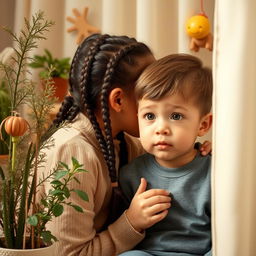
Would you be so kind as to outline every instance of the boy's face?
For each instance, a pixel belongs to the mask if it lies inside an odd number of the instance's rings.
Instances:
[[[192,101],[186,101],[180,94],[175,94],[164,97],[160,100],[155,101],[146,99],[141,99],[138,103],[138,117],[140,133],[140,138],[143,146],[146,151],[155,156],[156,161],[161,165],[167,167],[178,167],[183,165],[192,161],[196,154],[196,150],[194,148],[194,144],[197,136],[203,136],[208,130],[211,123],[211,114],[201,117],[199,109]]]

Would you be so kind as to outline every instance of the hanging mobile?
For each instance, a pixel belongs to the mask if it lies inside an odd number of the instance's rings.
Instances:
[[[203,0],[200,0],[201,4],[201,12],[197,15],[191,17],[187,20],[186,25],[186,31],[187,33],[190,37],[189,49],[193,51],[198,52],[200,48],[205,48],[211,51],[212,51],[213,47],[213,37],[211,32],[210,31],[210,25],[209,20],[203,9]]]

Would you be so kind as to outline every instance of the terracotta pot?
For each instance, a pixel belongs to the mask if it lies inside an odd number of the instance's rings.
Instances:
[[[37,249],[23,249],[25,250],[19,249],[14,249],[0,248],[0,255],[3,256],[55,256],[54,249],[55,251],[55,242],[54,244],[48,247],[41,248]]]
[[[62,102],[66,95],[67,95],[68,89],[68,80],[60,77],[53,77],[52,79],[54,82],[55,90],[55,94],[54,96],[58,98],[58,102]]]

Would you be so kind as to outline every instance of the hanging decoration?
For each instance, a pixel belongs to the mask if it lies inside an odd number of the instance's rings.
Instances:
[[[75,18],[69,16],[68,15],[67,20],[74,24],[73,26],[67,29],[67,33],[68,32],[78,31],[76,32],[78,33],[76,43],[79,44],[87,37],[92,34],[95,33],[99,33],[100,31],[99,29],[89,24],[87,20],[88,8],[89,7],[85,7],[83,10],[83,11],[82,15],[76,8],[72,9],[73,13],[75,16]]]
[[[190,37],[189,49],[193,51],[198,52],[201,48],[205,48],[212,52],[213,48],[213,37],[211,32],[210,31],[210,23],[208,18],[203,9],[203,0],[200,0],[201,4],[201,12],[197,15],[191,17],[187,20],[186,25],[186,31],[187,33]]]

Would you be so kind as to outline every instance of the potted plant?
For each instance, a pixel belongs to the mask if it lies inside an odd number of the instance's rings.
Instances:
[[[50,251],[53,247],[56,239],[47,228],[46,225],[52,218],[60,216],[63,212],[63,206],[67,205],[82,213],[83,209],[79,206],[74,204],[68,200],[70,193],[75,193],[84,200],[88,201],[87,194],[83,191],[73,189],[69,189],[68,183],[73,180],[79,183],[76,177],[77,172],[85,172],[80,163],[73,157],[71,167],[62,162],[59,163],[54,170],[51,170],[49,175],[42,180],[38,180],[38,166],[44,165],[44,155],[41,150],[45,147],[50,147],[55,142],[50,139],[51,134],[59,128],[53,127],[48,128],[49,117],[49,113],[56,101],[53,95],[54,90],[51,84],[50,69],[45,81],[45,91],[38,90],[36,83],[27,78],[28,70],[28,66],[31,61],[28,53],[36,47],[39,39],[44,39],[44,33],[49,30],[53,23],[44,19],[44,14],[40,11],[32,17],[31,23],[25,19],[25,27],[18,36],[9,30],[8,31],[16,43],[15,52],[13,65],[0,63],[0,68],[4,74],[4,78],[9,88],[11,103],[10,111],[11,115],[7,116],[1,123],[1,133],[4,129],[11,138],[8,145],[9,149],[9,155],[8,164],[5,169],[0,166],[0,232],[2,236],[0,240],[0,255],[46,255],[48,256],[55,255]],[[50,180],[52,187],[49,192],[39,195],[38,188],[45,180]],[[26,120],[20,112],[20,109],[30,118]]]
[[[68,79],[70,67],[70,58],[54,58],[52,54],[48,49],[44,49],[44,54],[42,55],[36,55],[34,56],[34,60],[28,65],[33,68],[37,68],[41,69],[40,74],[39,72],[39,77],[44,80],[47,76],[49,68],[53,68],[51,75],[54,84],[56,88],[55,89],[55,95],[58,99],[58,101],[62,101],[66,95],[67,94],[68,86]]]

